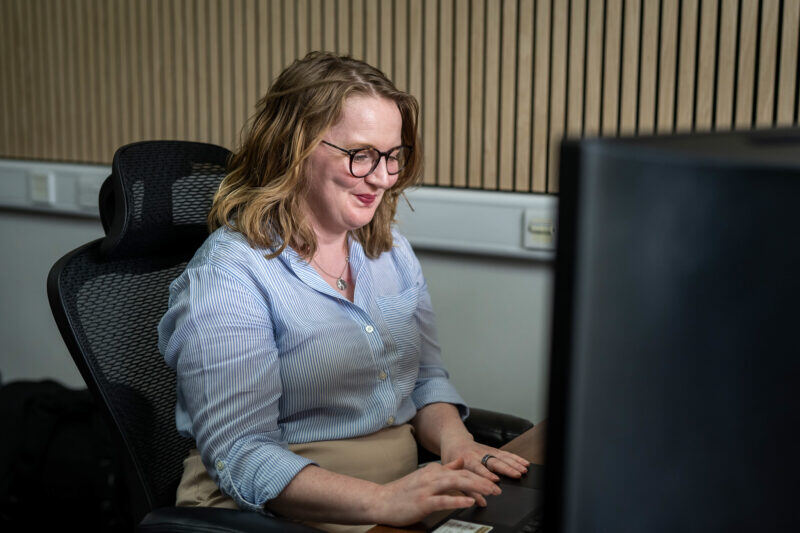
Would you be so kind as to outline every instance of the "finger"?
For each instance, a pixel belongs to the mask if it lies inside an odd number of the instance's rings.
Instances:
[[[487,505],[487,500],[479,493],[473,492],[471,492],[467,495],[473,498],[478,506],[482,507],[486,507]]]
[[[493,465],[499,461],[506,464],[517,471],[521,474],[526,473],[529,462],[515,454],[497,449],[487,449],[490,457],[485,463],[481,463],[490,470],[494,471]],[[488,465],[491,461],[492,466]]]
[[[484,478],[496,483],[500,480],[500,477],[487,468],[482,464],[478,461],[471,462],[467,468],[472,472]]]
[[[467,496],[436,495],[428,497],[427,501],[427,506],[430,512],[447,509],[465,508],[473,505],[477,502],[471,497]]]
[[[495,494],[500,494],[501,490],[496,484],[468,470],[461,470],[448,475],[444,475],[435,480],[434,485],[434,489],[436,493],[443,493],[454,489],[465,493],[476,492],[484,495]]]
[[[477,474],[495,483],[500,481],[500,477],[486,467],[480,464],[476,464],[473,468],[472,471]]]
[[[531,462],[515,454],[509,452],[499,451],[497,455],[499,457],[506,462],[513,466],[518,465],[522,467],[526,472],[528,465],[529,467]]]
[[[446,464],[442,466],[447,469],[450,470],[459,470],[463,468],[464,466],[464,458],[460,457]]]
[[[463,477],[470,483],[474,483],[481,488],[481,494],[499,494],[502,492],[499,486],[492,480],[483,475],[474,472],[471,470],[465,469],[461,471]],[[490,471],[488,475],[494,475]]]
[[[509,465],[509,464],[497,457],[493,457],[486,462],[485,467],[492,472],[497,473],[514,478],[519,478],[524,472],[521,467]]]
[[[491,462],[495,464],[490,469],[494,471],[497,471],[497,469],[493,467],[498,465],[504,465],[513,469],[521,475],[527,473],[528,468],[511,458],[502,455],[496,457],[497,461],[492,460]]]

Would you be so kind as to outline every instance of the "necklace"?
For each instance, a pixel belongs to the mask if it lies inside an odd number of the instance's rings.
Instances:
[[[329,273],[325,270],[313,259],[312,260],[317,267],[324,273],[328,276],[332,278],[336,279],[336,286],[340,291],[344,291],[348,286],[346,281],[342,277],[348,266],[349,262],[349,255],[346,255],[345,260],[345,264],[343,269],[339,276],[335,276]]]

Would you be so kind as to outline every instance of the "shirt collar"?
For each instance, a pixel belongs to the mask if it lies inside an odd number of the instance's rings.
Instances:
[[[300,280],[310,287],[320,292],[341,298],[345,298],[332,288],[319,274],[308,261],[305,260],[295,249],[287,245],[278,257]],[[348,236],[348,250],[352,277],[358,282],[358,277],[366,260],[366,256],[360,243],[353,236]],[[278,249],[283,241],[276,235],[276,242],[272,249],[274,251]]]

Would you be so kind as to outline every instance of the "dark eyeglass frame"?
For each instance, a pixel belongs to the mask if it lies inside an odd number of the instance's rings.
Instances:
[[[387,166],[387,173],[391,175],[399,174],[405,167],[405,163],[395,172],[390,172],[388,166],[388,157],[392,152],[401,148],[407,149],[409,153],[413,152],[413,146],[405,145],[400,145],[392,148],[386,152],[382,152],[373,147],[368,147],[353,149],[346,149],[335,145],[322,139],[321,142],[346,154],[349,156],[349,167],[351,175],[358,178],[365,178],[374,172],[378,165],[380,164],[381,158],[385,158]],[[367,173],[362,176],[356,175],[353,171],[353,160],[355,155],[360,151],[373,150],[379,154],[379,156],[374,162],[371,169]]]

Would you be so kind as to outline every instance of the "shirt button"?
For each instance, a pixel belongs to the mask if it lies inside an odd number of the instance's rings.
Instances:
[[[394,423],[395,419],[393,416],[389,416],[387,420],[387,425],[392,425]]]
[[[220,460],[219,459],[216,463],[216,468],[221,471],[222,470],[224,470],[225,466],[224,462]]]
[[[381,371],[379,374],[379,378],[380,380],[384,380],[387,378],[387,374],[385,371]]]
[[[370,325],[368,325],[365,327],[365,331],[368,333],[372,333],[374,331],[374,327]]]

